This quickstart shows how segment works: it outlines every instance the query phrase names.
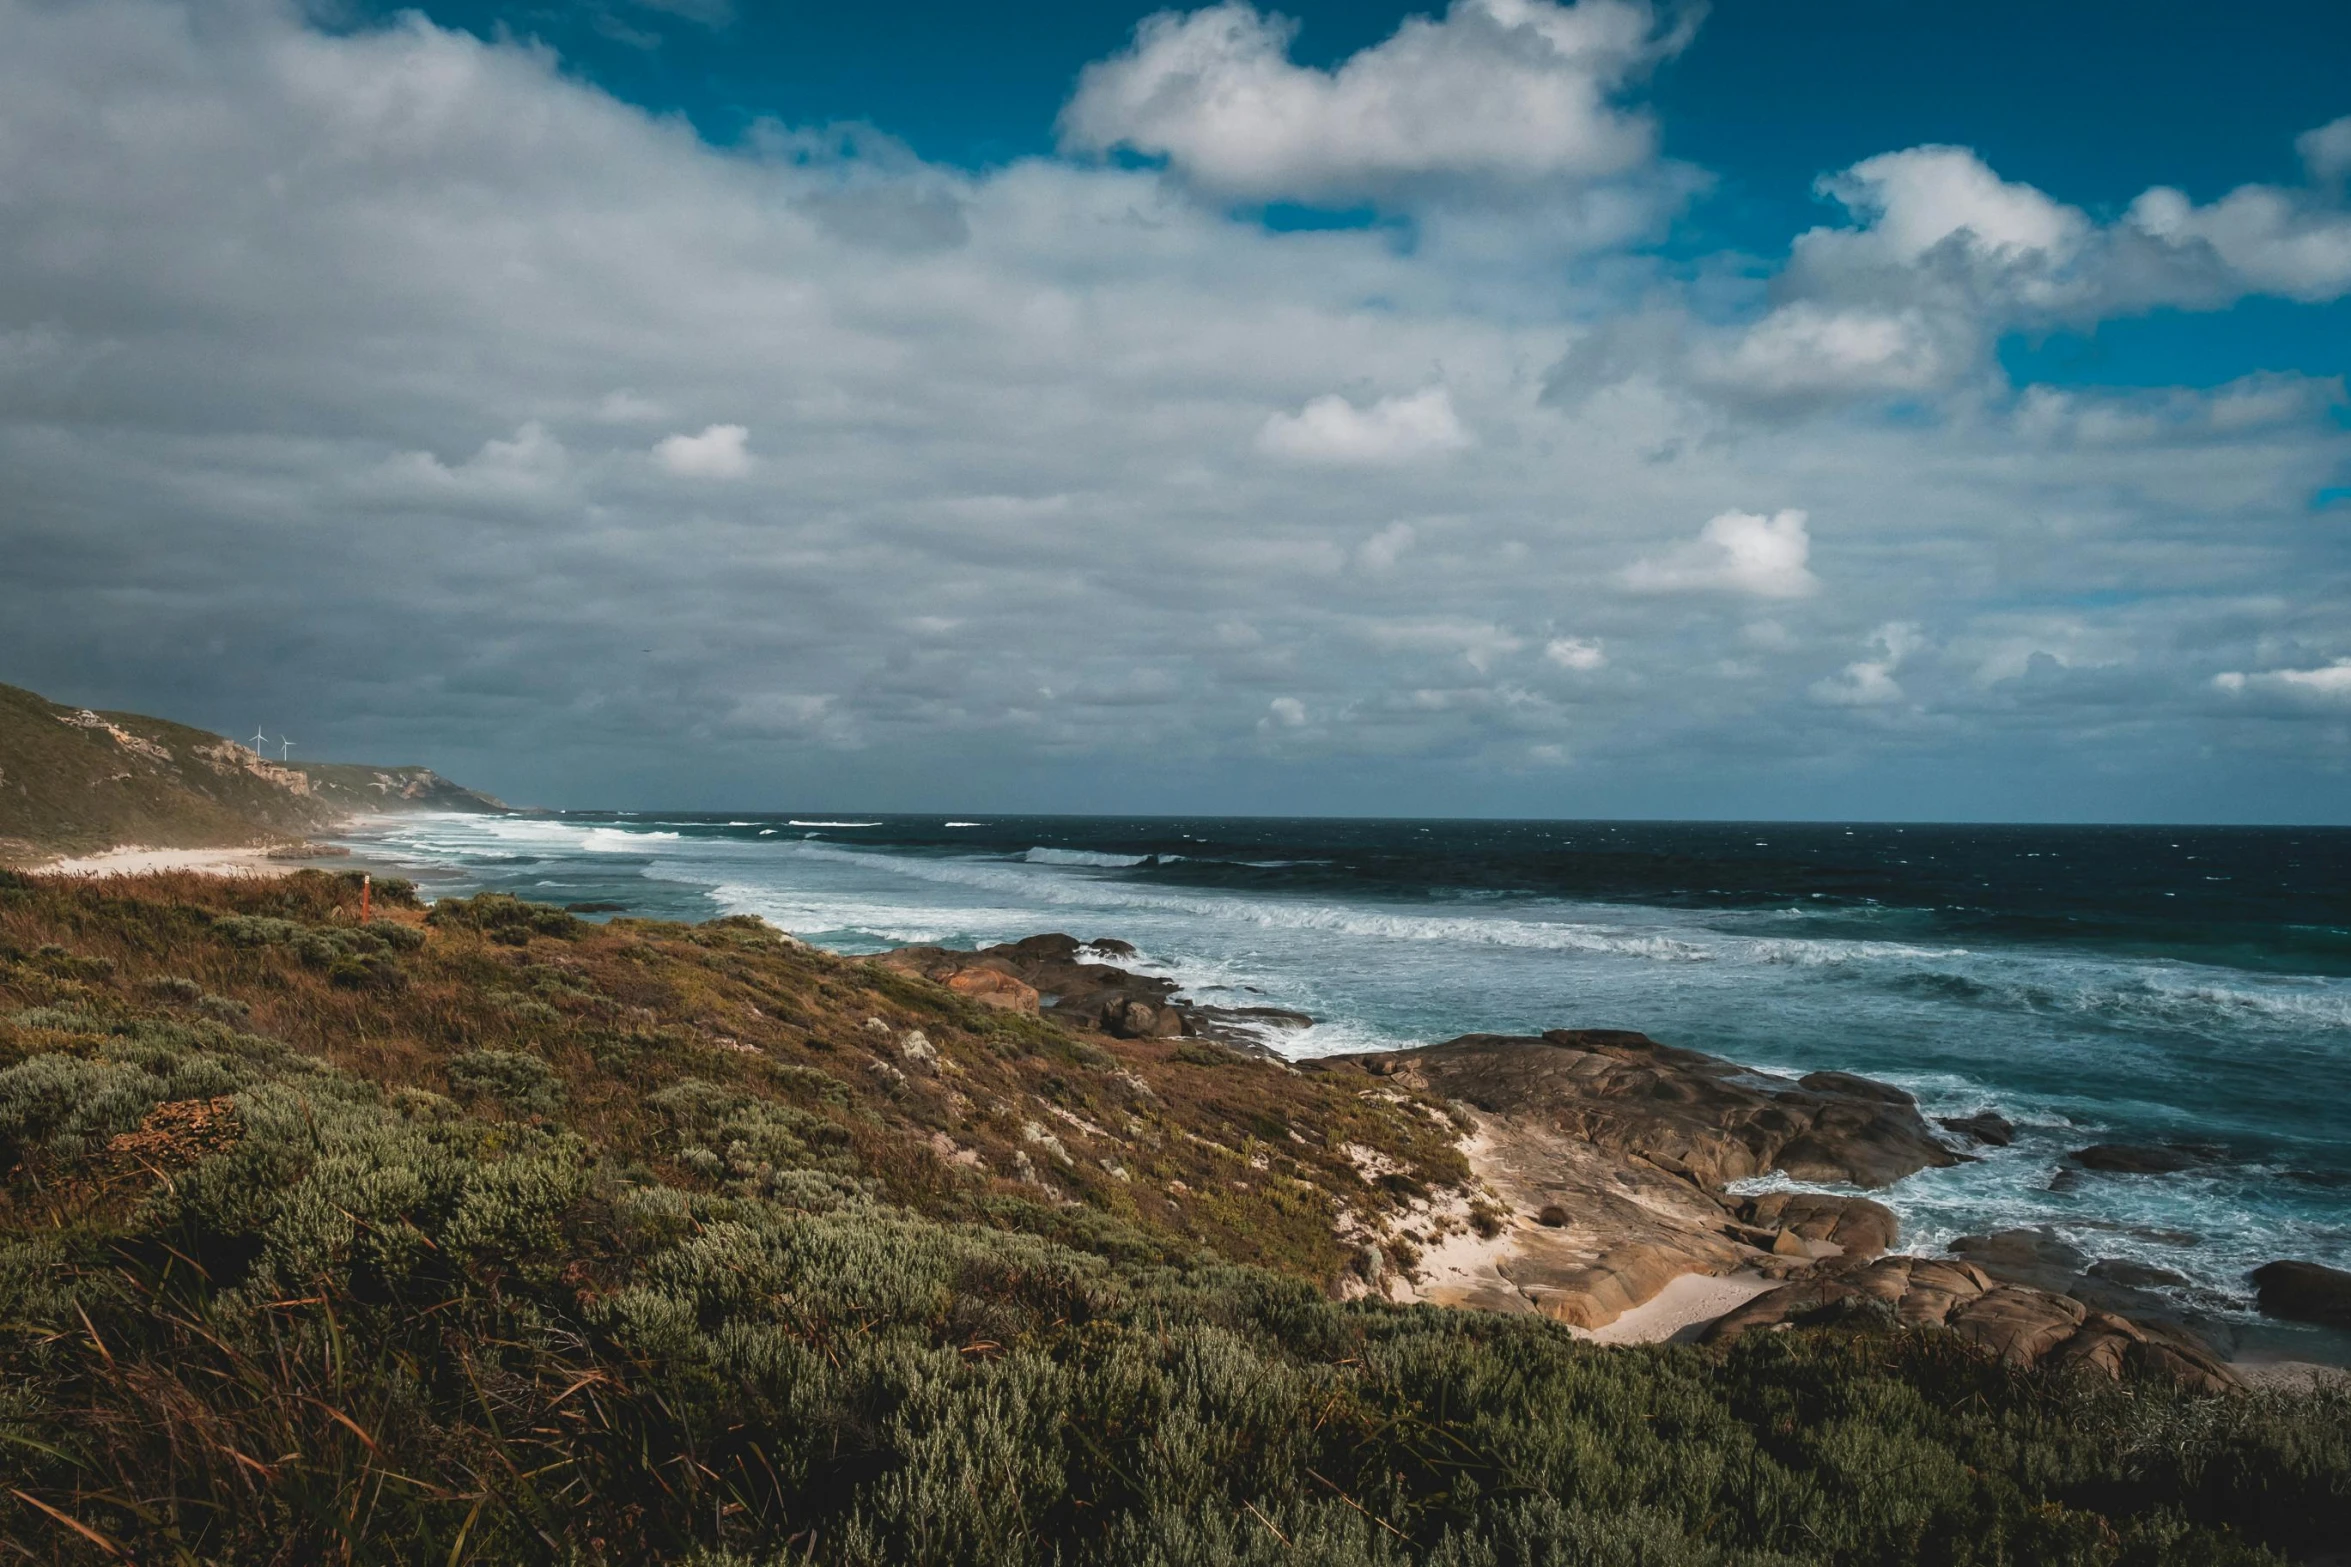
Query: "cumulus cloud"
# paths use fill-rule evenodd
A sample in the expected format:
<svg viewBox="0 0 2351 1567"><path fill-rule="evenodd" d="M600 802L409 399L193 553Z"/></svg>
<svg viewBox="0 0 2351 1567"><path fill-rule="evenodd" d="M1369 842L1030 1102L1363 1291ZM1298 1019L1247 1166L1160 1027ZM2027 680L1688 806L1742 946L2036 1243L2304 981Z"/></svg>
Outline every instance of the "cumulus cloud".
<svg viewBox="0 0 2351 1567"><path fill-rule="evenodd" d="M1561 667L1578 672L1589 672L1603 667L1607 661L1603 643L1597 638L1561 637L1553 639L1546 644L1544 654L1549 661Z"/></svg>
<svg viewBox="0 0 2351 1567"><path fill-rule="evenodd" d="M1873 655L1847 664L1837 675L1817 681L1809 689L1814 700L1832 706L1855 707L1882 707L1906 701L1906 694L1894 676L1905 660L1924 644L1917 626L1896 621L1879 627L1871 636Z"/></svg>
<svg viewBox="0 0 2351 1567"><path fill-rule="evenodd" d="M1440 384L1409 394L1393 394L1361 408L1336 393L1313 398L1296 413L1277 413L1268 418L1256 437L1258 448L1271 455L1301 462L1350 465L1382 465L1414 462L1468 448L1474 440L1455 412L1449 391Z"/></svg>
<svg viewBox="0 0 2351 1567"><path fill-rule="evenodd" d="M2351 174L2351 114L2307 132L2297 139L2296 146L2313 180L2321 184L2338 184Z"/></svg>
<svg viewBox="0 0 2351 1567"><path fill-rule="evenodd" d="M1848 221L1797 235L1765 309L1742 323L1651 326L1642 368L1719 399L1799 411L1855 400L1933 398L1996 378L1991 346L2006 331L2073 326L2165 306L2213 310L2257 294L2316 303L2351 293L2351 219L2340 189L2351 119L2304 135L2299 145L2316 184L2302 190L2248 184L2203 207L2166 186L2150 189L2108 226L2030 185L2003 179L1970 149L1936 144L1882 154L1820 179L1818 189L1846 209ZM1556 379L1562 392L1579 378L1571 362Z"/></svg>
<svg viewBox="0 0 2351 1567"><path fill-rule="evenodd" d="M1636 593L1653 594L1720 592L1776 599L1802 598L1818 591L1819 583L1808 568L1810 549L1806 512L1788 508L1767 516L1736 511L1721 513L1707 522L1695 540L1684 542L1664 554L1635 562L1620 575L1624 586Z"/></svg>
<svg viewBox="0 0 2351 1567"><path fill-rule="evenodd" d="M656 459L668 472L684 477L728 479L742 478L751 471L751 458L747 448L748 430L741 425L713 424L697 435L673 434L658 442L652 451Z"/></svg>
<svg viewBox="0 0 2351 1567"><path fill-rule="evenodd" d="M2244 186L2201 208L2176 189L2157 187L2134 200L2123 220L2140 234L2156 242L2183 271L2192 268L2209 280L2200 291L2229 299L2253 292L2313 303L2336 299L2351 291L2351 215L2337 206L2321 206L2304 193L2263 186ZM2331 137L2320 158L2334 168Z"/></svg>
<svg viewBox="0 0 2351 1567"><path fill-rule="evenodd" d="M2351 580L2340 530L2313 526L2309 503L2351 460L2337 381L2297 376L2149 392L2075 388L1898 416L1788 417L1848 397L1930 398L1987 370L1978 333L2033 312L2024 284L2073 287L2131 246L2160 278L2221 267L2213 252L2107 223L2058 266L2068 224L1946 165L1896 164L1844 228L1888 227L1846 266L1788 270L1729 325L1670 269L1635 251L1572 279L1523 238L1617 187L1552 159L1524 178L1458 157L1428 179L1514 194L1435 246L1368 229L1283 233L1195 199L1200 176L1040 156L979 173L929 164L882 138L761 125L725 149L604 93L543 50L444 29L421 17L328 32L261 5L205 26L172 0L0 1L0 473L0 677L80 702L249 727L256 704L330 755L418 762L535 802L730 806L786 797L956 808L1554 810L1560 795L1513 783L1540 754L1573 768L1585 810L1764 809L1753 781L1804 770L1795 805L1820 810L1817 780L1891 766L1853 741L2047 759L2071 748L2102 781L2247 742L2314 769L2343 709L2283 680L2351 642ZM1808 687L1846 664L1877 665L1936 725L1857 726ZM1537 367L1613 332L1615 359L1572 413L1540 400ZM1317 188L1424 193L1410 159L1337 147ZM1835 592L1817 592L1803 515L1718 513L1729 496L1772 496L1838 522ZM1856 643L1884 623L1935 626L1939 658ZM1453 38L1521 25L1491 6L1422 25ZM2064 604L2078 636L2016 624L2019 604ZM1594 101L1638 130L1640 105L1616 89ZM2243 701L2212 689L2217 669L2251 671Z"/></svg>
<svg viewBox="0 0 2351 1567"><path fill-rule="evenodd" d="M1921 146L1871 157L1819 182L1822 193L1833 196L1865 222L1856 230L1817 229L1800 238L1797 250L1815 265L1825 264L1827 257L1861 249L1901 264L1913 264L1946 244L1991 265L2013 265L2046 259L2062 261L2078 250L2091 227L2085 216L2030 186L2002 180L1969 149L1949 146Z"/></svg>
<svg viewBox="0 0 2351 1567"><path fill-rule="evenodd" d="M1803 400L1887 393L1925 393L1949 384L1975 358L1971 332L1955 332L1920 309L1841 308L1802 300L1772 311L1748 330L1699 348L1692 365L1697 381L1711 388L1766 400Z"/></svg>
<svg viewBox="0 0 2351 1567"><path fill-rule="evenodd" d="M1646 115L1618 104L1623 88L1688 39L1686 29L1660 34L1649 6L1627 0L1583 0L1563 7L1544 0L1456 0L1441 20L1411 16L1393 36L1326 71L1294 64L1288 54L1297 23L1237 1L1187 13L1160 12L1141 23L1129 50L1087 67L1060 120L1064 147L1092 153L1125 147L1158 158L1203 190L1244 199L1352 202L1447 179L1522 184L1603 179L1632 171L1654 157L1655 128Z"/></svg>
<svg viewBox="0 0 2351 1567"><path fill-rule="evenodd" d="M2215 676L2212 682L2217 689L2232 696L2259 695L2279 696L2334 704L2351 703L2351 658L2345 658L2328 665L2306 669L2280 669L2264 672L2228 671Z"/></svg>

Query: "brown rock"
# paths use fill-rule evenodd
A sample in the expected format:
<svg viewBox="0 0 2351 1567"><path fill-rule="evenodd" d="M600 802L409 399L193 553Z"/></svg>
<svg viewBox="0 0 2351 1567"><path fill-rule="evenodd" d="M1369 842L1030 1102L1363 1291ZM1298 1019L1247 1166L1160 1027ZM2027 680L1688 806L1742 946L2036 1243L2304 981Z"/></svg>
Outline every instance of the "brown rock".
<svg viewBox="0 0 2351 1567"><path fill-rule="evenodd" d="M1990 1279L1971 1266L1930 1260L1913 1261L1906 1274L1906 1291L1897 1303L1898 1320L1907 1326L1944 1326L1953 1309L1992 1288Z"/></svg>
<svg viewBox="0 0 2351 1567"><path fill-rule="evenodd" d="M992 968L977 965L950 973L944 981L947 988L983 1005L1002 1010L1035 1014L1039 1011L1040 999L1038 990L1013 976Z"/></svg>
<svg viewBox="0 0 2351 1567"><path fill-rule="evenodd" d="M1883 1255L1899 1238L1899 1223L1894 1213L1883 1205L1864 1199L1812 1193L1771 1193L1743 1200L1736 1211L1743 1223L1766 1231L1791 1232L1807 1241L1833 1243L1836 1251L1812 1255L1840 1255L1864 1261Z"/></svg>
<svg viewBox="0 0 2351 1567"><path fill-rule="evenodd" d="M2106 1377L2149 1376L2173 1381L2194 1391L2225 1392L2240 1385L2234 1375L2185 1334L2089 1308L2066 1295L1994 1281L1969 1263L1895 1256L1856 1270L1816 1274L1760 1296L1711 1325L1704 1339L1725 1344L1756 1330L1868 1320L1891 1307L1892 1322L1907 1330L1949 1330L2005 1362L2022 1368L2074 1369Z"/></svg>
<svg viewBox="0 0 2351 1567"><path fill-rule="evenodd" d="M1998 1280L2059 1293L2069 1292L2089 1260L2087 1255L2058 1237L2052 1229L2044 1228L2002 1230L1979 1236L1964 1236L1952 1242L1950 1249Z"/></svg>
<svg viewBox="0 0 2351 1567"><path fill-rule="evenodd" d="M2268 1316L2323 1325L2351 1327L2351 1273L2305 1261L2282 1260L2265 1264L2250 1275L2257 1289L2259 1309Z"/></svg>
<svg viewBox="0 0 2351 1567"><path fill-rule="evenodd" d="M2014 1125L1998 1114L1988 1111L1965 1117L1943 1117L1937 1119L1942 1126L1984 1145L2003 1148L2011 1145L2014 1138Z"/></svg>
<svg viewBox="0 0 2351 1567"><path fill-rule="evenodd" d="M1505 1263L1500 1270L1543 1314L1574 1327L1593 1329L1607 1325L1627 1310L1648 1301L1675 1278L1693 1270L1689 1254L1669 1245L1636 1241L1609 1248L1588 1266L1557 1272L1523 1263Z"/></svg>
<svg viewBox="0 0 2351 1567"><path fill-rule="evenodd" d="M2070 1297L2004 1284L1956 1306L1945 1320L1948 1328L2010 1364L2028 1368L2039 1363L2043 1356L2072 1337L2088 1316L2087 1309Z"/></svg>
<svg viewBox="0 0 2351 1567"><path fill-rule="evenodd" d="M1934 1137L1907 1093L1843 1073L1816 1073L1799 1084L1758 1074L1729 1062L1622 1031L1559 1031L1539 1037L1469 1035L1441 1045L1394 1053L1391 1069L1409 1074L1429 1091L1493 1112L1540 1119L1569 1136L1629 1155L1713 1189L1776 1167L1804 1180L1883 1186L1920 1169L1959 1162Z"/></svg>

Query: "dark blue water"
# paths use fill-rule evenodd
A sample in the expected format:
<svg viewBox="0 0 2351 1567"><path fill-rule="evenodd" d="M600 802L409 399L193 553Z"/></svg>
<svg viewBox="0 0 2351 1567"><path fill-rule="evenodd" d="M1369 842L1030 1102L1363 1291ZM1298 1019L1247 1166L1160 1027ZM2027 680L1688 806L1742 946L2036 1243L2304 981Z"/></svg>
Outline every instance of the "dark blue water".
<svg viewBox="0 0 2351 1567"><path fill-rule="evenodd" d="M646 914L693 918L744 910L845 952L924 940L969 945L1055 929L1123 937L1202 999L1287 1004L1326 1021L1283 1047L1302 1053L1430 1041L1469 1031L1615 1025L1784 1072L1840 1067L1903 1084L1935 1115L1995 1109L2020 1125L2017 1144L1954 1170L1918 1175L1891 1194L1916 1246L2010 1225L2048 1225L2093 1256L2127 1257L2182 1273L2181 1299L2209 1312L2242 1313L2245 1269L2279 1255L2351 1263L2351 830L888 816L806 812L787 814L420 818L354 839L452 886L495 886L554 901L616 900ZM2097 1141L2192 1142L2220 1150L2212 1167L2184 1175L2053 1180L2066 1151Z"/></svg>

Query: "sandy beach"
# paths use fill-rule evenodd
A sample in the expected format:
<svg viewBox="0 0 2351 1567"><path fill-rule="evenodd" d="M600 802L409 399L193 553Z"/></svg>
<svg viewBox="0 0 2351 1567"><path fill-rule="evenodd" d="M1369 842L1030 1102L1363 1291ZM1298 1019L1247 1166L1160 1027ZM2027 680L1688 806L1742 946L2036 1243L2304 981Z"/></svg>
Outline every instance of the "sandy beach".
<svg viewBox="0 0 2351 1567"><path fill-rule="evenodd" d="M270 857L271 850L261 847L190 849L157 849L126 847L82 857L66 858L27 868L39 873L89 877L145 874L169 871L187 871L236 876L278 877L305 867L306 860Z"/></svg>

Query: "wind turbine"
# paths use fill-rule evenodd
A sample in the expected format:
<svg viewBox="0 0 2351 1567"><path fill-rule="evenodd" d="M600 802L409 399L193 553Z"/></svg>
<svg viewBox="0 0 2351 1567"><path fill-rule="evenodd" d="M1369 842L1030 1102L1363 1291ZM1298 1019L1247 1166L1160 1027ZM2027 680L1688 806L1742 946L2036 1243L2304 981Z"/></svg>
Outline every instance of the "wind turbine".
<svg viewBox="0 0 2351 1567"><path fill-rule="evenodd" d="M256 734L248 744L256 756L260 756L266 740L265 734L257 728Z"/></svg>
<svg viewBox="0 0 2351 1567"><path fill-rule="evenodd" d="M290 749L293 742L288 738L281 737L281 763L287 761L290 757Z"/></svg>

